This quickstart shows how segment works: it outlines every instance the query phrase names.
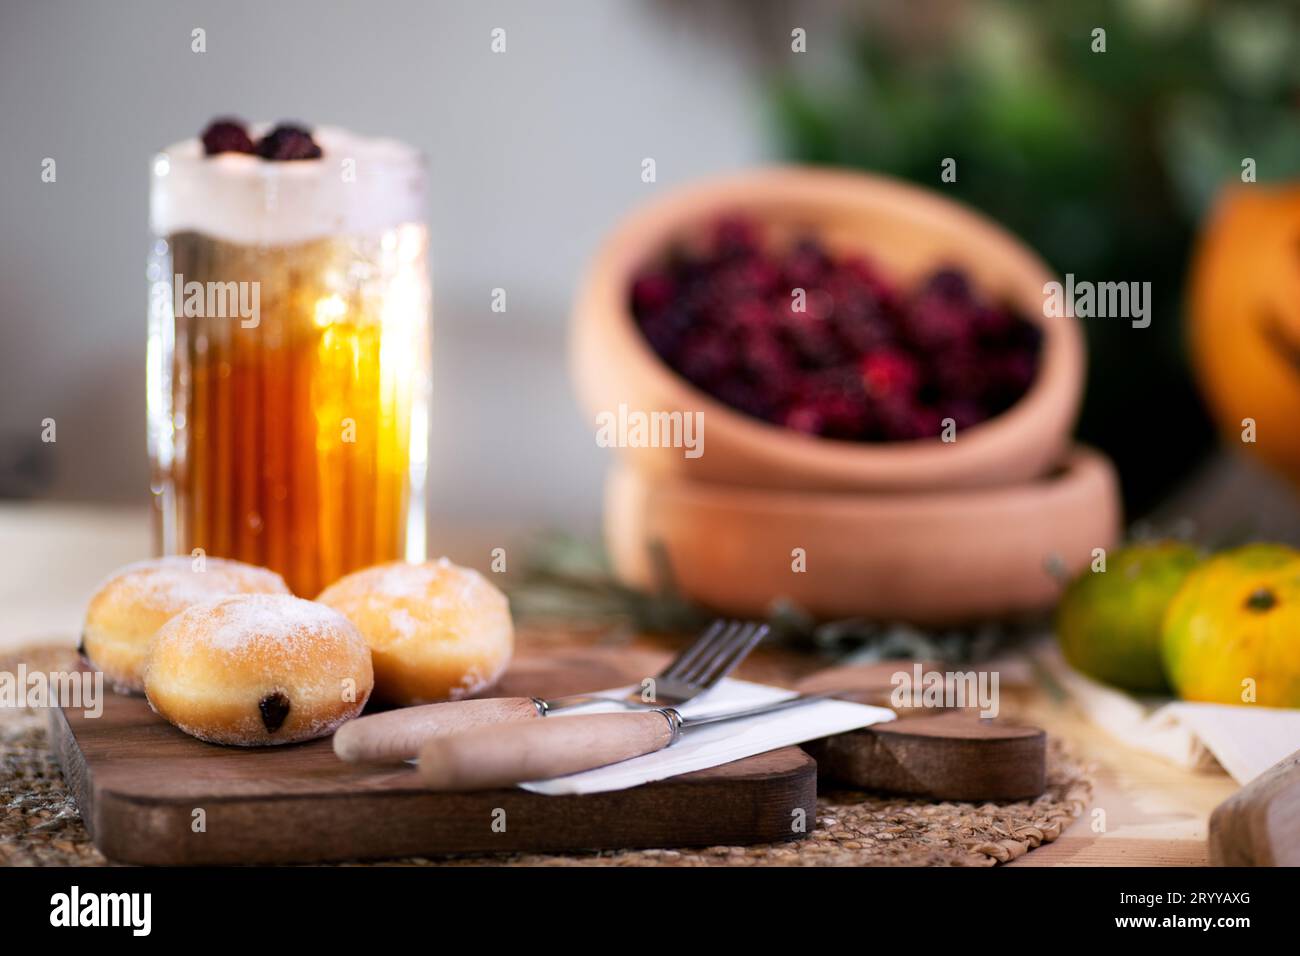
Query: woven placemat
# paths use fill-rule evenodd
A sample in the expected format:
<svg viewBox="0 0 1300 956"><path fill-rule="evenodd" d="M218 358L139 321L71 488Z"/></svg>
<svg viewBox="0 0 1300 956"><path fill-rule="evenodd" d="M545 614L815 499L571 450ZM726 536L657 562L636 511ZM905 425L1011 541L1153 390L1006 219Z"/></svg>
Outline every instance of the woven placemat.
<svg viewBox="0 0 1300 956"><path fill-rule="evenodd" d="M1047 791L1034 801L1000 804L940 803L850 791L830 791L819 795L816 822L808 836L800 841L756 846L637 850L566 855L524 854L387 861L389 865L518 866L989 866L1012 860L1057 837L1086 807L1093 791L1089 771L1056 740L1049 743ZM108 861L95 849L48 746L45 712L0 707L0 865L108 865ZM57 658L27 653L27 667L58 669ZM0 670L11 670L11 661L0 657Z"/></svg>

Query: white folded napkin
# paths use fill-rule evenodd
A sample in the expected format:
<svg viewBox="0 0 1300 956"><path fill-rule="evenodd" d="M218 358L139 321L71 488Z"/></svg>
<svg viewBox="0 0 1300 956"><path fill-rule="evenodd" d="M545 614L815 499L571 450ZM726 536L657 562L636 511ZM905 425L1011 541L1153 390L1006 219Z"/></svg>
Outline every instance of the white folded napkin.
<svg viewBox="0 0 1300 956"><path fill-rule="evenodd" d="M1071 668L1054 645L1043 647L1035 656L1091 721L1127 745L1156 755L1188 769L1205 770L1220 767L1243 786L1300 747L1300 710L1247 705L1234 705L1171 701L1166 698L1140 698L1093 680Z"/></svg>
<svg viewBox="0 0 1300 956"><path fill-rule="evenodd" d="M678 742L661 751L586 772L521 785L528 790L546 795L594 793L628 788L661 779L712 767L753 755L893 719L895 714L889 709L835 700L823 700L769 714L684 731ZM687 718L761 705L795 696L791 690L726 678L708 693L677 709ZM599 705L555 714L544 719L563 719L569 715L624 710L617 705ZM604 696L619 697L632 692L633 686L601 692Z"/></svg>

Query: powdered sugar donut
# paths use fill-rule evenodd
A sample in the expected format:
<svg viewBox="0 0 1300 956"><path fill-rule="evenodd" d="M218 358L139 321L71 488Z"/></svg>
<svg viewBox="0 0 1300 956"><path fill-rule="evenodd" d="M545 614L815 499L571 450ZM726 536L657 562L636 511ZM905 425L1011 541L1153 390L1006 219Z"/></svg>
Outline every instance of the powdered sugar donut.
<svg viewBox="0 0 1300 956"><path fill-rule="evenodd" d="M193 606L163 625L151 642L144 672L145 691L153 710L185 732L208 742L246 746L285 744L324 736L362 711L374 685L370 651L357 629L342 615L326 606L287 595L239 595Z"/></svg>
<svg viewBox="0 0 1300 956"><path fill-rule="evenodd" d="M508 664L513 650L513 626L506 596L475 570L460 567L443 558L437 561L415 564L396 562L364 569L345 576L322 592L318 600L344 613L363 634L373 653L376 698L390 704L402 706L467 697L495 683Z"/></svg>
<svg viewBox="0 0 1300 956"><path fill-rule="evenodd" d="M82 652L116 690L131 692L143 691L143 666L149 641L162 625L188 607L226 595L245 593L289 594L289 589L279 575L267 569L229 560L208 557L197 563L188 556L172 556L129 564L110 576L91 599L82 632Z"/></svg>

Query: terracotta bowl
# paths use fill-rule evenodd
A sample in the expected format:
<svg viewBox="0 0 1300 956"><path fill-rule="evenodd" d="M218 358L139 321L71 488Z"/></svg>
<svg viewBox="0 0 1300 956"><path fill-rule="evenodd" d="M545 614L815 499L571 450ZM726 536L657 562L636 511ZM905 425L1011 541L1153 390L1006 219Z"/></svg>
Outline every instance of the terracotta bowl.
<svg viewBox="0 0 1300 956"><path fill-rule="evenodd" d="M1090 563L1093 548L1109 548L1120 539L1121 509L1116 476L1108 460L1091 450L1076 446L1056 471L1032 481L998 488L909 494L835 493L734 488L644 473L623 463L610 472L606 489L605 530L608 548L618 577L635 588L656 588L657 550L666 557L676 586L691 600L734 616L762 616L774 599L786 597L821 618L857 617L940 625L1049 609L1060 595L1061 581L1047 569L1057 561L1071 575ZM795 548L803 548L806 571L793 571Z"/></svg>
<svg viewBox="0 0 1300 956"><path fill-rule="evenodd" d="M977 487L1029 480L1045 473L1066 449L1082 391L1084 354L1080 332L1073 318L1043 316L1043 286L1053 278L1043 263L1018 240L986 218L935 193L876 176L808 168L779 168L725 178L674 191L627 217L603 243L579 291L572 324L571 357L579 397L596 428L596 416L626 406L631 411L704 411L704 454L689 460L680 448L627 450L641 468L704 480L759 487L817 490L913 490ZM940 265L955 265L966 271L982 294L1006 299L1045 332L1040 372L1027 394L1007 412L960 433L951 444L936 439L879 444L820 439L759 420L727 407L696 388L659 360L636 326L628 304L631 278L675 239L693 236L726 212L739 212L766 224L775 234L816 232L830 248L864 253L905 284L916 282Z"/></svg>

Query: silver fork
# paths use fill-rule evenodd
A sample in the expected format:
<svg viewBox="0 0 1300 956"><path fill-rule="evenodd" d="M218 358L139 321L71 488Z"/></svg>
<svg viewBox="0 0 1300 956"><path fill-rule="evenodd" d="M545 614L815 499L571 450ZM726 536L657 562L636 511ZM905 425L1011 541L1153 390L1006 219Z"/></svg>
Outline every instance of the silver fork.
<svg viewBox="0 0 1300 956"><path fill-rule="evenodd" d="M599 703L615 703L630 709L649 709L681 706L710 689L731 672L768 633L768 624L718 619L694 642L677 655L656 677L648 679L649 687L645 685L622 698L585 694L571 695L552 699L530 698L539 715Z"/></svg>
<svg viewBox="0 0 1300 956"><path fill-rule="evenodd" d="M653 697L637 691L621 698L590 694L570 695L549 700L538 698L487 698L421 705L362 717L345 723L335 734L333 744L337 755L348 762L398 762L414 758L428 740L477 727L535 719L556 711L599 703L616 703L632 711L680 706L712 688L738 665L769 630L764 623L716 620L653 679Z"/></svg>

